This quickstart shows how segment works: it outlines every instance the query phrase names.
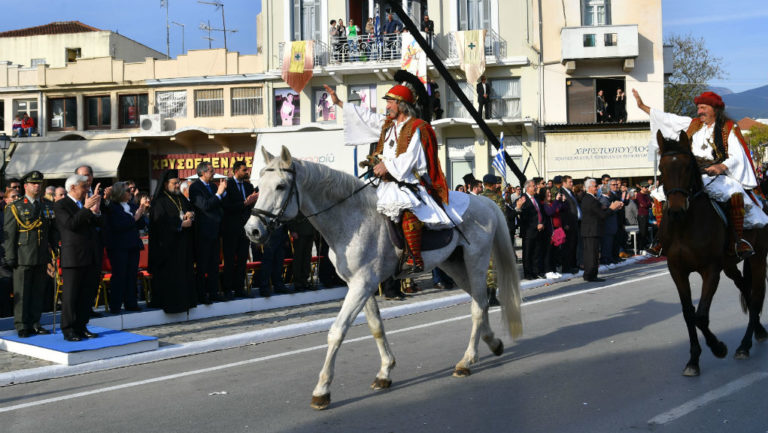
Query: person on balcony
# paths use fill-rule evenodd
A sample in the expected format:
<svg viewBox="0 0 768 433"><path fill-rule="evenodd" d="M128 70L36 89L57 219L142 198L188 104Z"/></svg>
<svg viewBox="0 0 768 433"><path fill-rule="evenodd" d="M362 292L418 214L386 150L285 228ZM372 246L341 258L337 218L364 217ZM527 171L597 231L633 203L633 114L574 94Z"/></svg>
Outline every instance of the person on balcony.
<svg viewBox="0 0 768 433"><path fill-rule="evenodd" d="M478 112L481 117L483 116L483 111L485 108L485 119L491 119L491 100L490 98L491 90L490 86L487 82L486 76L482 75L480 78L480 83L477 84L476 90L478 101Z"/></svg>
<svg viewBox="0 0 768 433"><path fill-rule="evenodd" d="M384 59L389 60L397 57L398 47L398 34L402 31L403 27L402 23L398 20L394 19L392 14L388 13L386 22L384 25L384 29L383 33L384 37Z"/></svg>
<svg viewBox="0 0 768 433"><path fill-rule="evenodd" d="M352 61L357 61L358 44L357 46L358 39L358 35L360 31L359 27L354 24L354 20L350 18L349 25L347 30L349 51L352 53Z"/></svg>
<svg viewBox="0 0 768 433"><path fill-rule="evenodd" d="M429 15L425 13L421 26L420 30L426 34L426 39L430 47L433 48L434 34L434 21L429 19Z"/></svg>

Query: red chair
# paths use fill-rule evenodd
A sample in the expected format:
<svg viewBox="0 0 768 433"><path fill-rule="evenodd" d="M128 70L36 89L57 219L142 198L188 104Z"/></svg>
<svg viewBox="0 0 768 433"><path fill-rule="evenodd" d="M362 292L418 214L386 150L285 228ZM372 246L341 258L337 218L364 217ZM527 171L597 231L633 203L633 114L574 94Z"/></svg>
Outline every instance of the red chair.
<svg viewBox="0 0 768 433"><path fill-rule="evenodd" d="M144 294L147 304L151 303L151 274L148 270L148 254L149 250L148 241L148 237L145 236L141 238L144 245L144 249L140 251L139 262L139 269L137 279L141 281Z"/></svg>

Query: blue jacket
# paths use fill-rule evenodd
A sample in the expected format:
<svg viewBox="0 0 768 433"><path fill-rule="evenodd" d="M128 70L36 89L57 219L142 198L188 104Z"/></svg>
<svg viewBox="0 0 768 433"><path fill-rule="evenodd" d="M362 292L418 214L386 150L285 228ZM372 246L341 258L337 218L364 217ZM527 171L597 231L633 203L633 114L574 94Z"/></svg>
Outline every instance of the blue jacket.
<svg viewBox="0 0 768 433"><path fill-rule="evenodd" d="M132 214L130 215L124 211L120 203L110 202L106 216L105 245L107 249L140 250L144 248L142 240L140 239L139 230L146 226L145 218L140 218L137 222ZM137 207L135 204L129 204L131 212L135 214Z"/></svg>

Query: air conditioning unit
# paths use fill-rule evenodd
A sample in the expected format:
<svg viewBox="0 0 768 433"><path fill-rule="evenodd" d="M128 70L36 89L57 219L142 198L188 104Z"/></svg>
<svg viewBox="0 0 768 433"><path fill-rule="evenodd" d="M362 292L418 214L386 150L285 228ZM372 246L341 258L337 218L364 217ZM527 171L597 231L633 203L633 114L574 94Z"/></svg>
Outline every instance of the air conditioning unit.
<svg viewBox="0 0 768 433"><path fill-rule="evenodd" d="M162 126L163 120L160 114L150 114L146 115L140 115L140 128L142 132L158 133L163 131L163 127Z"/></svg>

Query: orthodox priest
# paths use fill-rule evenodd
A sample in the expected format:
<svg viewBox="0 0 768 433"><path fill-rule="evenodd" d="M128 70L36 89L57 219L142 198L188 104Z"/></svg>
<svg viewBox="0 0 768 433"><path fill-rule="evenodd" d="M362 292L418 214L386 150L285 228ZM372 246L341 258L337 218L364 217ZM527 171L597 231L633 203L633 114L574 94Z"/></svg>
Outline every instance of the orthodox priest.
<svg viewBox="0 0 768 433"><path fill-rule="evenodd" d="M460 217L454 213L449 217L445 210L448 205L448 187L437 157L437 146L434 131L430 124L420 118L418 86L425 87L420 83L403 82L392 87L383 98L386 102L386 115L382 116L352 104L343 104L330 87L326 86L326 91L331 95L333 103L344 109L345 136L352 134L373 138L377 137L375 151L369 156L375 176L383 180L377 189L377 210L395 222L401 224L410 255L403 271L422 272L424 265L421 254L421 244L422 228L437 229L450 228L461 222Z"/></svg>
<svg viewBox="0 0 768 433"><path fill-rule="evenodd" d="M153 303L162 308L167 313L178 313L185 312L197 306L193 262L193 227L194 215L191 204L180 192L180 180L177 170L165 170L154 193L151 206L149 228L149 270L152 275L153 287Z"/></svg>
<svg viewBox="0 0 768 433"><path fill-rule="evenodd" d="M724 102L718 94L708 91L694 98L697 110L698 117L692 118L663 112L645 105L637 91L633 89L633 94L639 108L650 115L650 125L654 137L659 130L665 138L677 140L680 131L685 131L691 140L691 150L699 164L705 191L709 197L719 202L730 202L730 220L734 233L734 252L740 258L746 258L754 254L753 248L743 237L743 230L764 227L768 222L768 216L763 212L760 200L752 190L758 187L754 168L747 145L736 123L726 117ZM650 145L655 146L655 139Z"/></svg>

